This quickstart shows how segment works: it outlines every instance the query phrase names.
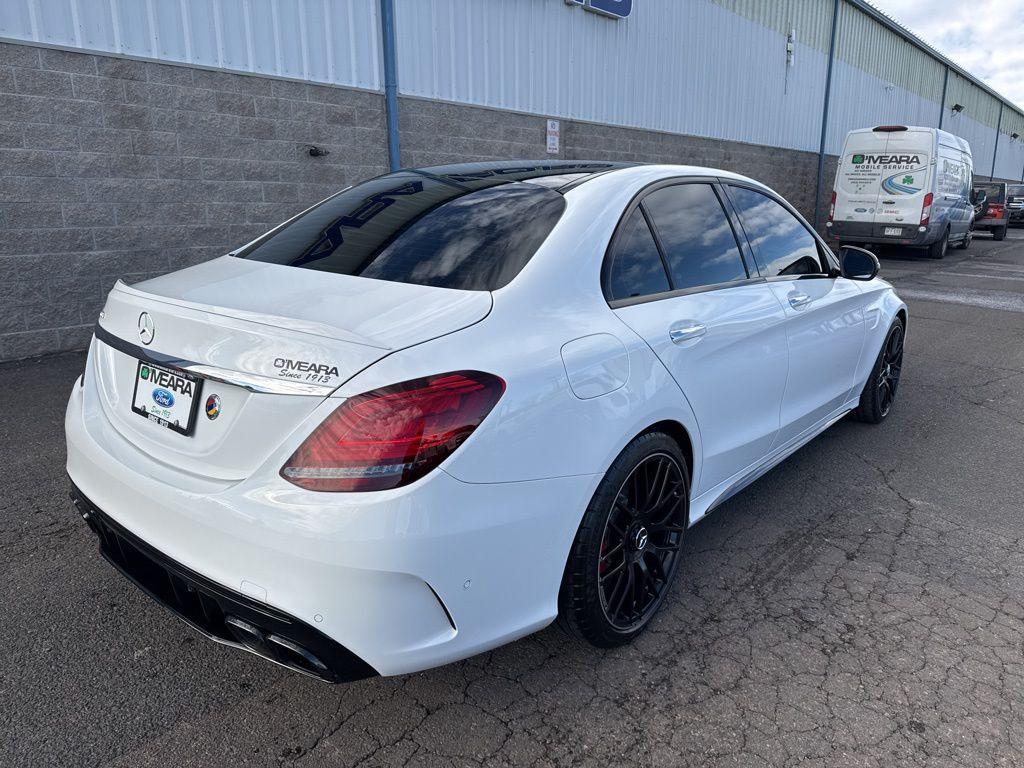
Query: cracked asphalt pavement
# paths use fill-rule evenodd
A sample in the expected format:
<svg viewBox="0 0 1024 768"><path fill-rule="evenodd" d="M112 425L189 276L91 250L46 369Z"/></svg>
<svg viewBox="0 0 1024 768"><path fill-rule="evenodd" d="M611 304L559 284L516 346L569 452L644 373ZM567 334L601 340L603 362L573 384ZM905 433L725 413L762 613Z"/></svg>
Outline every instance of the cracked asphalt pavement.
<svg viewBox="0 0 1024 768"><path fill-rule="evenodd" d="M413 675L331 687L205 641L139 592L100 558L95 540L67 501L62 424L66 393L84 364L80 354L0 366L0 574L0 764L7 766L564 766L624 764L650 766L1015 766L1024 763L1024 237L1024 230L1013 230L1005 243L979 237L968 252L953 251L941 262L897 252L883 254L883 272L909 300L910 318L904 377L894 412L880 428L844 420L688 532L683 568L665 610L649 632L630 647L602 652L571 640L555 628L461 663Z"/></svg>

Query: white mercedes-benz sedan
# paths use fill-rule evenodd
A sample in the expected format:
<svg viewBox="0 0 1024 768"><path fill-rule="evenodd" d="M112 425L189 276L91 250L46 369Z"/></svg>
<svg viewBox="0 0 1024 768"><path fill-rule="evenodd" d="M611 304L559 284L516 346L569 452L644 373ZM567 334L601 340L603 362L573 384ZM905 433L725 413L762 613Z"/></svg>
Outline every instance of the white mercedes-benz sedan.
<svg viewBox="0 0 1024 768"><path fill-rule="evenodd" d="M786 200L756 181L719 170L684 166L525 161L402 170L350 187L224 257L131 286L117 282L99 316L83 376L73 387L66 415L67 463L75 505L99 539L103 557L144 591L208 637L332 682L411 672L470 656L536 631L558 618L567 628L599 647L630 642L652 621L679 570L686 528L847 414L880 423L891 410L900 378L907 313L870 252L847 246L837 258Z"/></svg>

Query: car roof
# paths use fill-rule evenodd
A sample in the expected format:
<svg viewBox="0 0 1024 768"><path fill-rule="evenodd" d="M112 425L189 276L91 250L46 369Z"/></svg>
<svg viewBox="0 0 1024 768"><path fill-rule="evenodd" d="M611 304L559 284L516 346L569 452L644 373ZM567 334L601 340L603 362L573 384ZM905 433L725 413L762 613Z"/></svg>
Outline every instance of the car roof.
<svg viewBox="0 0 1024 768"><path fill-rule="evenodd" d="M664 178L707 177L738 181L747 183L761 187L768 188L764 183L747 176L723 169L704 166L668 164L634 164L609 171L608 174L623 182L636 178L648 178L655 177Z"/></svg>
<svg viewBox="0 0 1024 768"><path fill-rule="evenodd" d="M540 161L524 159L525 160L490 161L401 169L396 174L409 173L425 175L443 182L464 188L468 191L504 183L521 182L535 183L560 191L598 175L636 165L636 163L600 161L568 161L562 160Z"/></svg>
<svg viewBox="0 0 1024 768"><path fill-rule="evenodd" d="M521 182L540 184L564 193L598 177L612 174L623 181L640 176L649 177L653 174L666 178L679 177L716 177L746 182L760 186L766 186L757 180L727 170L702 166L669 164L650 164L631 162L593 161L551 161L512 160L508 161L490 161L401 169L396 174L409 173L425 175L464 188L468 191L504 183Z"/></svg>

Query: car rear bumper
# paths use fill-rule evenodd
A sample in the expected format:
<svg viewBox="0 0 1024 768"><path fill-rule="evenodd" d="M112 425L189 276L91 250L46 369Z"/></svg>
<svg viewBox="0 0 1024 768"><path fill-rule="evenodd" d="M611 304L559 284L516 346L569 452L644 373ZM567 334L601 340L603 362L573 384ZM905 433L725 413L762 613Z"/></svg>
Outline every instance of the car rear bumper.
<svg viewBox="0 0 1024 768"><path fill-rule="evenodd" d="M1006 218L1001 218L999 219L984 219L980 221L976 221L973 229L987 231L1001 229L1007 226L1010 219Z"/></svg>
<svg viewBox="0 0 1024 768"><path fill-rule="evenodd" d="M402 674L448 663L496 647L544 627L556 616L558 592L567 555L584 509L601 477L589 475L493 484L461 482L440 469L406 488L370 493L332 494L305 491L285 482L272 467L240 483L209 488L169 481L174 469L142 454L114 430L89 386L74 386L66 414L67 470L87 509L100 510L101 532L111 529L165 571L175 573L187 583L206 585L221 613L202 621L182 607L169 606L205 634L280 660L258 643L274 633L309 651L328 667L327 679L347 679L363 673ZM259 630L264 639L247 646L223 620L233 614ZM115 560L114 564L166 605L172 600ZM252 620L257 608L293 629ZM109 559L118 539L104 545Z"/></svg>
<svg viewBox="0 0 1024 768"><path fill-rule="evenodd" d="M886 225L867 222L835 221L828 227L827 236L834 241L841 243L867 243L918 246L929 245L940 237L942 231L938 229L928 228L922 233L918 226L892 224L887 226L900 227L901 233L897 236L884 234Z"/></svg>
<svg viewBox="0 0 1024 768"><path fill-rule="evenodd" d="M144 592L193 628L214 641L247 650L281 665L332 682L347 682L374 676L375 670L342 646L307 624L256 600L212 582L169 558L140 539L100 510L73 484L70 496L75 507L98 538L101 553L106 560Z"/></svg>

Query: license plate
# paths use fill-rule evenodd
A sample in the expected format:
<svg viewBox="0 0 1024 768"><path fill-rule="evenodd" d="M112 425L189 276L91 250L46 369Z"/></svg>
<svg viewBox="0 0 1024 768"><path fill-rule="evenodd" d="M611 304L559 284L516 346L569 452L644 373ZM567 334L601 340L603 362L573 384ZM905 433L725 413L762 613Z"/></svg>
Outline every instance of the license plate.
<svg viewBox="0 0 1024 768"><path fill-rule="evenodd" d="M895 236L897 237L902 235L902 229L898 227L884 227L884 236Z"/></svg>
<svg viewBox="0 0 1024 768"><path fill-rule="evenodd" d="M132 406L134 412L148 419L183 435L190 435L194 427L203 379L187 373L146 362L140 361L137 367Z"/></svg>

